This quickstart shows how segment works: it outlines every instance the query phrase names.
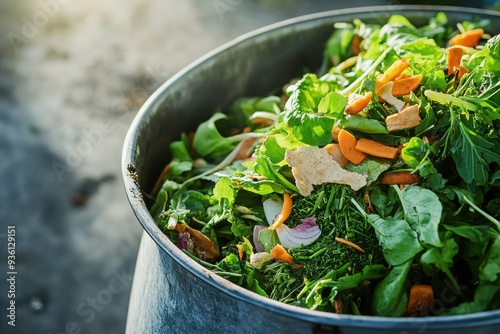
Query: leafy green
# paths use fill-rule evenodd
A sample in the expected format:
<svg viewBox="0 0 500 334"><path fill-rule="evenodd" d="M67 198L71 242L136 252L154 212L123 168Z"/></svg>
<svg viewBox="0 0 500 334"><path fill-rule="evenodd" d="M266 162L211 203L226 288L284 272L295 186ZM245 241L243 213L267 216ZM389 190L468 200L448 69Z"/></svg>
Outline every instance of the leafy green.
<svg viewBox="0 0 500 334"><path fill-rule="evenodd" d="M279 243L279 239L277 234L276 231L265 228L260 231L258 235L258 240L264 247L267 252L270 252L272 248L278 244Z"/></svg>
<svg viewBox="0 0 500 334"><path fill-rule="evenodd" d="M418 241L417 234L405 220L388 217L382 218L375 214L368 215L368 219L373 226L385 257L386 261L391 265L397 266L414 258L422 249L421 245Z"/></svg>
<svg viewBox="0 0 500 334"><path fill-rule="evenodd" d="M420 241L425 244L440 247L441 245L438 229L442 214L442 205L437 195L433 192L427 189L421 188L417 186L407 186L401 191L395 187L398 192L405 214L405 219L417 234Z"/></svg>
<svg viewBox="0 0 500 334"><path fill-rule="evenodd" d="M401 156L404 162L409 166L415 170L418 171L420 176L425 177L437 173L437 171L429 157L431 152L431 146L427 143L421 139L417 137L412 137L408 143L407 142L401 152Z"/></svg>
<svg viewBox="0 0 500 334"><path fill-rule="evenodd" d="M459 248L457 243L452 237L452 233L448 232L444 238L443 245L440 247L436 247L432 246L424 253L422 255L420 259L421 263L424 264L423 271L428 270L429 274L433 272L433 270L428 268L433 266L438 269L445 273L447 277L453 283L458 291L458 285L450 269L454 264L454 257L458 254Z"/></svg>
<svg viewBox="0 0 500 334"><path fill-rule="evenodd" d="M374 315L392 317L403 316L406 311L406 307L408 300L410 283L408 279L408 275L410 271L412 261L408 261L393 267L392 268L389 273L376 287L373 293L372 302L372 311Z"/></svg>
<svg viewBox="0 0 500 334"><path fill-rule="evenodd" d="M382 173L390 168L390 163L384 159L370 158L365 158L361 163L357 165L350 163L346 166L346 169L352 172L355 172L359 174L367 176L367 185L369 185L376 181Z"/></svg>
<svg viewBox="0 0 500 334"><path fill-rule="evenodd" d="M200 124L197 129L193 141L193 146L194 148L200 156L204 157L212 155L217 157L221 157L225 155L235 147L235 140L228 139L222 136L218 130L216 124L217 121L226 120L228 116L221 113L216 113L208 120Z"/></svg>
<svg viewBox="0 0 500 334"><path fill-rule="evenodd" d="M313 146L320 146L328 144L331 140L331 130L336 120L335 116L342 113L347 102L346 98L339 94L332 91L334 87L332 83L323 81L312 74L306 74L303 78L293 85L288 88L287 92L290 96L285 106L285 111L284 120L290 127L292 132L296 138L306 144Z"/></svg>
<svg viewBox="0 0 500 334"><path fill-rule="evenodd" d="M347 130L361 131L361 132L373 134L384 134L388 133L385 125L380 122L376 120L367 118L360 115L349 115L339 120L339 126Z"/></svg>

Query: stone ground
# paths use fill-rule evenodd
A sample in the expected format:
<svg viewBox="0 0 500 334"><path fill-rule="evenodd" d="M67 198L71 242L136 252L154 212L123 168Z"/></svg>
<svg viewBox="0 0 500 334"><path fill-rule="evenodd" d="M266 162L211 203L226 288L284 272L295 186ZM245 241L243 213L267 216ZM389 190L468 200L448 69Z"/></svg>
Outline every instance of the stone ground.
<svg viewBox="0 0 500 334"><path fill-rule="evenodd" d="M354 0L349 1L251 0L141 0L74 1L70 0L1 0L0 7L0 252L0 333L123 333L136 255L142 231L127 202L121 180L120 163L123 139L136 112L151 93L175 72L210 50L248 31L284 19L308 13L351 6L386 4L383 0L376 1ZM15 226L15 269L7 268L8 226ZM16 326L9 326L6 309L10 300L15 300ZM9 271L15 271L15 299L8 297L9 285L5 284Z"/></svg>

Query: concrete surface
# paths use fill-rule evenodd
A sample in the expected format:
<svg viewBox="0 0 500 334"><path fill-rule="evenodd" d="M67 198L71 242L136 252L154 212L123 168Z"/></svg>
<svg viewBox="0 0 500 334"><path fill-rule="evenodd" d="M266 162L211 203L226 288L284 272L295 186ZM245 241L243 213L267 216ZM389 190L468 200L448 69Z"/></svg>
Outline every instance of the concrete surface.
<svg viewBox="0 0 500 334"><path fill-rule="evenodd" d="M385 1L352 0L348 1L252 0L141 0L74 1L70 0L1 0L0 5L0 281L0 333L123 333L136 255L141 235L141 229L128 205L121 182L120 165L122 143L127 129L139 107L156 88L178 70L208 51L241 34L283 19L317 11L352 6L384 4ZM13 269L7 266L8 226L14 226L15 234L15 263ZM15 327L8 324L9 304L15 300ZM13 287L16 297L8 295ZM12 275L15 279L5 283Z"/></svg>

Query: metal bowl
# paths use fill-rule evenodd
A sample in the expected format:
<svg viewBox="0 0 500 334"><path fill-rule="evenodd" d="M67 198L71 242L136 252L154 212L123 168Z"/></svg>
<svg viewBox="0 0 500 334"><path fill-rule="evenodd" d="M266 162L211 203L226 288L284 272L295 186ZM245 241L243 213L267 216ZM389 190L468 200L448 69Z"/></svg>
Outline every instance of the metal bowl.
<svg viewBox="0 0 500 334"><path fill-rule="evenodd" d="M335 22L349 21L358 18L366 22L385 23L391 14L403 14L416 25L427 24L429 17L445 11L451 24L478 17L491 19L493 32L500 33L500 13L469 8L426 6L383 6L331 11L300 17L272 25L243 36L217 49L196 61L166 82L149 98L132 123L124 144L122 165L125 188L133 211L145 231L139 252L129 308L127 327L128 333L329 333L474 333L500 333L500 310L457 316L410 318L392 318L369 316L339 315L296 307L265 298L240 287L212 273L189 258L172 243L156 225L148 210L148 204L141 193L150 191L163 166L169 161L168 143L179 138L181 131L194 130L199 123L209 118L217 107L226 108L238 97L264 95L302 73L303 68L317 69L320 65L323 48Z"/></svg>

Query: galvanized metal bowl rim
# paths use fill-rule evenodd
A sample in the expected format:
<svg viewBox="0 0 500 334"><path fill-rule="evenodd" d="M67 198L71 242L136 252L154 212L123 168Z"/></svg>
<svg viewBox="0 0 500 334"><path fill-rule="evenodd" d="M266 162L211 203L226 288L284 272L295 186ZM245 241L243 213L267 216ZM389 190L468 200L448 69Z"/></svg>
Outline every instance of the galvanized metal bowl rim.
<svg viewBox="0 0 500 334"><path fill-rule="evenodd" d="M192 274L205 281L220 291L238 299L268 310L280 313L310 322L327 325L373 328L430 329L467 327L494 324L498 324L500 316L500 310L456 316L428 317L414 318L398 318L367 316L341 315L319 311L315 311L286 304L263 297L248 290L238 286L211 272L191 259L175 246L156 225L143 200L138 184L130 174L130 166L134 164L137 147L138 134L144 119L148 119L155 108L169 93L169 87L188 73L210 60L216 59L217 55L248 40L265 35L277 30L290 28L298 24L331 18L348 14L389 12L393 13L424 12L466 13L470 15L478 15L497 16L500 20L500 13L494 11L472 8L444 6L397 5L395 6L379 6L361 7L328 11L306 15L282 21L253 31L236 38L203 56L186 67L173 76L154 92L142 107L134 119L125 138L122 156L122 174L127 196L134 213L146 232L162 250Z"/></svg>

